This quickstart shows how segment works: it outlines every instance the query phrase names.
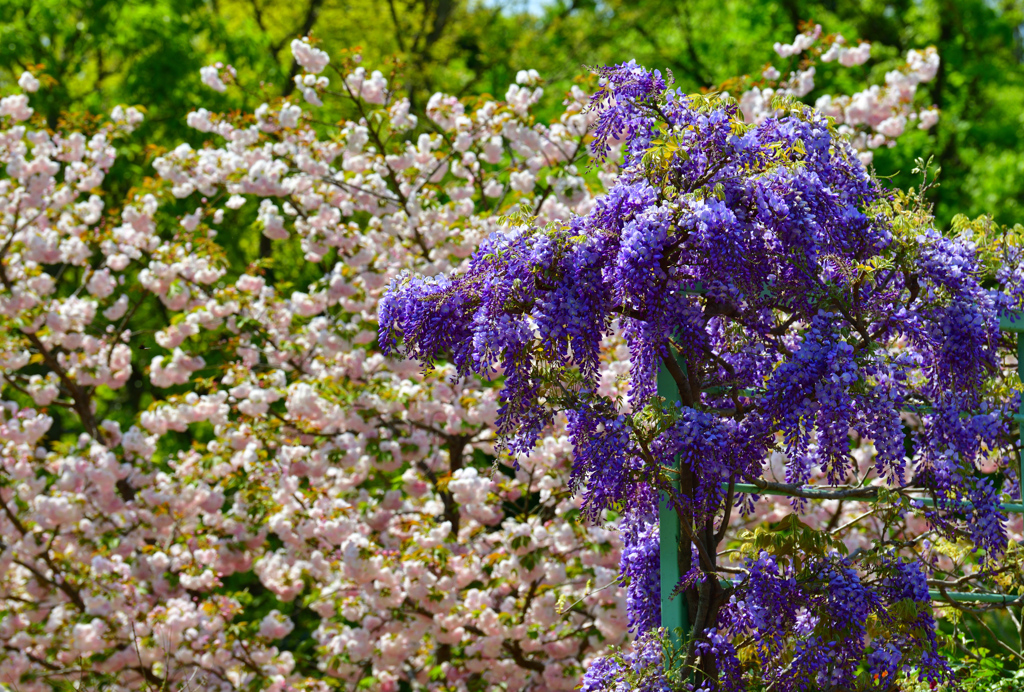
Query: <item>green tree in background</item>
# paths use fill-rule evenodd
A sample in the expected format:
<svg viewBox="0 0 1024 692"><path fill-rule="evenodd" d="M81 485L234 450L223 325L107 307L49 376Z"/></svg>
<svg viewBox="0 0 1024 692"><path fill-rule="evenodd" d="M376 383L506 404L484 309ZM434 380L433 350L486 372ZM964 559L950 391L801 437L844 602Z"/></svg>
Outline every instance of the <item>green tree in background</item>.
<svg viewBox="0 0 1024 692"><path fill-rule="evenodd" d="M186 114L202 105L227 110L245 105L231 94L218 94L200 84L199 69L211 61L211 54L243 66L253 83L280 75L281 69L268 50L266 37L243 26L229 28L211 5L201 0L3 0L0 4L0 87L17 79L26 68L40 74L44 87L33 97L33 105L54 128L63 113L101 113L120 103L143 106L147 115L132 146L126 148L103 184L111 199L123 199L127 191L153 174L149 162L154 151L183 142L200 143L199 133L185 125Z"/></svg>
<svg viewBox="0 0 1024 692"><path fill-rule="evenodd" d="M144 105L147 110L147 137L167 144L187 138L192 131L183 122L187 112L201 105L231 107L230 97L215 94L201 86L198 69L209 62L211 53L248 68L264 79L274 79L281 70L269 54L267 37L242 25L229 27L213 6L201 0L5 0L0 32L0 64L3 81L14 80L29 66L39 66L52 79L33 101L53 126L62 111L101 111L119 102Z"/></svg>
<svg viewBox="0 0 1024 692"><path fill-rule="evenodd" d="M1011 223L1024 219L1024 6L1023 0L861 0L856 2L779 0L752 3L739 0L604 0L555 0L551 2L436 0L170 0L115 2L108 0L6 0L0 35L0 79L13 80L29 65L41 65L56 82L43 97L45 112L52 123L62 109L104 110L117 102L141 104L149 110L146 135L151 142L168 145L195 137L184 125L185 114L202 103L226 108L258 105L258 99L292 92L295 70L287 45L295 36L312 31L330 53L359 46L368 66L384 68L392 58L415 107L436 89L460 95L499 91L519 69L536 68L557 87L566 86L589 66L635 59L641 64L670 70L685 89L713 88L733 74L757 74L767 62L784 65L767 47L775 41L790 42L801 21L814 20L830 31L874 42L873 59L865 68L876 82L910 48L935 44L943 60L939 74L925 93L943 112L934 131L909 135L901 147L876 154L876 170L908 186L914 157L934 153L943 173L935 198L938 220L946 223L955 212L992 214L998 222ZM198 67L218 59L238 67L242 84L263 84L263 93L215 95L199 85ZM821 94L863 74L834 75L823 69L817 80ZM552 114L563 89L549 88Z"/></svg>
<svg viewBox="0 0 1024 692"><path fill-rule="evenodd" d="M932 152L944 170L935 200L939 222L947 222L954 213L991 214L999 221L1012 224L1024 218L1024 50L1024 4L1018 0L861 0L857 2L786 0L753 3L712 0L585 3L560 0L549 8L538 28L542 38L533 42L536 55L596 65L634 58L641 64L671 69L678 82L686 88L713 87L733 74L757 74L767 61L779 65L778 56L764 49L775 41L789 42L803 20L820 22L826 31L842 33L849 38L873 41L873 59L866 67L879 82L895 58L912 48L935 44L943 61L938 76L926 91L942 112L939 124L931 133L915 133L893 150L876 153L876 167L881 175L899 174L895 182L906 187L914 183L910 175L914 158ZM831 74L820 74L817 93L830 85ZM562 65L544 65L546 75L560 70Z"/></svg>

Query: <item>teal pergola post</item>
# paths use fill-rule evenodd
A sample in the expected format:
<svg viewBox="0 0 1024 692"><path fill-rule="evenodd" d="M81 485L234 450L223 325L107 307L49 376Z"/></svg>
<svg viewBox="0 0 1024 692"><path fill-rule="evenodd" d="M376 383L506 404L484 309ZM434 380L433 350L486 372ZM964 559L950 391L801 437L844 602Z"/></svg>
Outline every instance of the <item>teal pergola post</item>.
<svg viewBox="0 0 1024 692"><path fill-rule="evenodd" d="M1019 463L1019 483L1021 503L1024 503L1024 395L1022 395L1020 407L1018 414L1017 420L1019 428L1019 439L1021 447ZM1018 329L1017 334L1017 363L1018 375L1022 383L1024 383L1024 335ZM1018 319L1018 327L1020 326Z"/></svg>
<svg viewBox="0 0 1024 692"><path fill-rule="evenodd" d="M1004 331L1016 332L1017 340L1017 370L1021 383L1024 384L1024 314L1018 313L1010 317L1000 318L1000 328ZM1024 396L1023 396L1018 414L1015 418L1019 427L1019 439L1021 446L1019 465L1019 478L1021 503L1024 503Z"/></svg>
<svg viewBox="0 0 1024 692"><path fill-rule="evenodd" d="M688 612L685 595L681 593L673 595L676 586L680 581L679 565L680 527L678 513L668 505L668 497L663 494L659 502L660 556L660 588L661 626L667 629L676 646L681 646L688 634L689 626ZM679 401L679 393L675 382L662 364L657 377L658 394L670 402ZM682 632L682 640L676 641L676 631L681 628Z"/></svg>

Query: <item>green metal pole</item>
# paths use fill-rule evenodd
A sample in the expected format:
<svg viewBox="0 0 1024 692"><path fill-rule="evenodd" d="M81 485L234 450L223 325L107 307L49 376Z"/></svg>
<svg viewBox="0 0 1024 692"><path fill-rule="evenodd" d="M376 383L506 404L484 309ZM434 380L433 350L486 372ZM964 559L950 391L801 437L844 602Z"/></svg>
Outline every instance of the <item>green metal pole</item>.
<svg viewBox="0 0 1024 692"><path fill-rule="evenodd" d="M677 647L682 646L689 633L689 624L688 611L685 597L681 592L672 596L676 586L680 581L678 552L681 543L679 518L675 509L669 508L667 496L663 495L659 503L661 626L667 629L670 636ZM674 380L662 364L657 377L658 394L670 402L679 401L679 392ZM676 632L677 628L682 630L681 638L677 639Z"/></svg>
<svg viewBox="0 0 1024 692"><path fill-rule="evenodd" d="M1017 344L1018 376L1024 384L1024 314L1017 313L1011 316L1000 318L1000 328L1004 331L1017 332ZM1019 425L1020 433L1020 442L1022 448L1020 462L1020 479L1021 500L1024 504L1024 398L1019 413L1015 418Z"/></svg>
<svg viewBox="0 0 1024 692"><path fill-rule="evenodd" d="M1019 434L1019 438L1021 446L1020 459L1019 478L1021 503L1024 504L1024 422L1021 422L1022 418L1018 418ZM1018 376L1024 384L1024 334L1018 331L1017 334L1017 346ZM1020 417L1024 417L1024 397L1022 397L1019 413Z"/></svg>

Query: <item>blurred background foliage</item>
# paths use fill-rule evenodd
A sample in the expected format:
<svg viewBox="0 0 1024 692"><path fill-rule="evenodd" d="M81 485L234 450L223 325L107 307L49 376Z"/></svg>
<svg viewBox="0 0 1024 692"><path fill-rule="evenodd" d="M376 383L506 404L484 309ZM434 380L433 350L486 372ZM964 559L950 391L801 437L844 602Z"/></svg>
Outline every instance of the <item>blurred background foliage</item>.
<svg viewBox="0 0 1024 692"><path fill-rule="evenodd" d="M185 126L185 114L198 106L214 109L250 108L276 95L289 95L294 71L288 44L293 37L311 31L332 54L359 46L366 66L402 74L402 86L417 107L436 89L456 94L490 93L500 97L519 69L535 68L549 81L547 113L555 116L563 89L593 66L633 59L649 67L669 70L684 89L714 88L733 75L758 74L767 62L786 68L770 48L775 41L791 42L801 22L813 19L828 31L874 42L873 58L865 67L837 72L833 64L820 68L814 97L838 88L853 88L869 79L877 83L908 49L935 44L943 60L940 71L923 96L943 111L938 128L904 137L897 148L876 153L877 173L908 187L914 157L933 154L942 169L941 186L933 193L939 219L944 224L956 213L990 214L1001 224L1024 220L1024 0L485 0L34 0L2 0L0 23L0 84L14 80L29 65L42 65L54 83L33 98L53 125L63 110L102 110L120 102L145 106L149 118L139 141L166 146L202 138ZM215 60L235 65L244 89L218 94L200 85L198 68ZM128 158L118 174L126 180L140 173L145 158L141 146L137 156Z"/></svg>

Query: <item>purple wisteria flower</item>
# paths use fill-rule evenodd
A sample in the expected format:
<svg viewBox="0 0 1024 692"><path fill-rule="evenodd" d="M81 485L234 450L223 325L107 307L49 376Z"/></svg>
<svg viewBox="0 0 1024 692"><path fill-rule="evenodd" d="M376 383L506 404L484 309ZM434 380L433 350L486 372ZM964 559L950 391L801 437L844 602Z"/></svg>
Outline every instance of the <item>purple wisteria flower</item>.
<svg viewBox="0 0 1024 692"><path fill-rule="evenodd" d="M686 689L743 690L755 682L780 690L838 690L910 673L938 681L949 673L938 652L925 577L916 563L899 554L913 542L885 541L855 556L812 549L797 562L768 550L724 572L717 550L734 505L729 483L768 485L761 472L773 453L787 459L786 481L801 485L816 477L864 497L884 486L895 517L907 512L906 496L927 493L935 501L926 518L944 536L969 538L991 562L1007 547L998 480L979 472L983 461L1005 467L1012 457L1007 420L1020 401L1002 382L1000 313L1022 305L1018 266L987 273L970 238L938 232L920 210L909 210L866 172L856 155L824 117L795 105L756 125L745 124L734 101L712 95L687 95L667 86L663 77L631 62L602 70L593 108L601 109L592 144L595 156L608 156L611 141L623 141L625 156L618 181L587 215L537 229L526 225L494 234L476 251L465 274L429 279L406 276L394 281L380 307L380 345L430 363L445 358L463 375L503 373L498 448L511 456L530 451L556 415L565 415L575 454L572 478L591 521L608 509L620 511L625 542L621 565L628 584L631 628L641 637L637 657L656 655L660 602L656 496L663 494L680 519L679 597L687 602L694 634L680 646ZM582 689L615 691L671 684L666 669L637 683L637 658L598 662L587 672ZM629 396L625 402L600 396L602 339L621 337L630 353ZM872 476L860 479L850 449L851 433L874 444ZM679 394L676 401L656 397L659 371Z"/></svg>

